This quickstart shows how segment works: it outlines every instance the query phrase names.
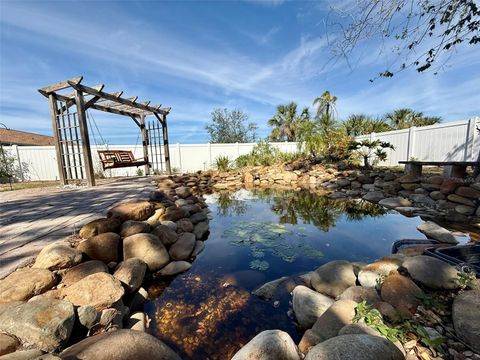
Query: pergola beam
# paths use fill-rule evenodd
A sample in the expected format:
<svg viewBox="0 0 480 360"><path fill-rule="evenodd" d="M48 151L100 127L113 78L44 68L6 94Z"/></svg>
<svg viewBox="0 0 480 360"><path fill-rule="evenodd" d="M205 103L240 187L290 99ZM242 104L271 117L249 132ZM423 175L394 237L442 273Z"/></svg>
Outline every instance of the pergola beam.
<svg viewBox="0 0 480 360"><path fill-rule="evenodd" d="M135 108L148 111L154 113L160 113L162 114L167 113L162 109L156 109L148 105L142 105L141 103L137 103L121 97L116 97L111 94L102 91L98 91L90 87L79 84L72 82L68 82L74 89L96 96L103 98L108 99L112 101L126 105L129 105Z"/></svg>
<svg viewBox="0 0 480 360"><path fill-rule="evenodd" d="M90 106L90 108L106 112L115 114L120 115L131 117L140 117L140 114L126 111L119 110L114 108L106 107L102 105L96 104L94 104Z"/></svg>
<svg viewBox="0 0 480 360"><path fill-rule="evenodd" d="M57 83L48 86L40 89L38 91L43 95L47 97L50 93L70 87L72 84L79 85L83 78L83 76L79 76L68 80L61 81Z"/></svg>

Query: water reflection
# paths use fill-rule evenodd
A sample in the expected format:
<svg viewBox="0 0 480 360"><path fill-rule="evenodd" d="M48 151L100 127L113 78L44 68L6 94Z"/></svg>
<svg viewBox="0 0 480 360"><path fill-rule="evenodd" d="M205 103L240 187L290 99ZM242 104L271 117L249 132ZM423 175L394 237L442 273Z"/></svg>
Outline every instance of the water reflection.
<svg viewBox="0 0 480 360"><path fill-rule="evenodd" d="M289 314L290 289L284 289L270 301L263 301L251 295L251 291L266 282L285 276L293 276L313 269L329 261L339 259L370 262L389 253L393 241L398 239L419 237L416 227L421 221L416 218L408 218L373 204L361 201L334 200L307 191L242 190L234 193L218 193L206 198L214 218L210 222L210 234L205 244L205 249L193 263L190 271L175 278L153 284L149 290L150 295L156 299L145 307L152 320L153 334L165 341L179 352L184 359L228 359L244 344L260 331L268 329L280 329L289 333L297 343L301 336Z"/></svg>

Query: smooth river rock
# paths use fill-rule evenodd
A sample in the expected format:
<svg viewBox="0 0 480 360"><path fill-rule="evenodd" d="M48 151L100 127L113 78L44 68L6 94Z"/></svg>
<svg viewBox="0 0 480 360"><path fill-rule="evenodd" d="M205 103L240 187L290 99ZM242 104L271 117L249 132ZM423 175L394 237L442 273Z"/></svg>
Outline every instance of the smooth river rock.
<svg viewBox="0 0 480 360"><path fill-rule="evenodd" d="M194 234L185 232L181 234L176 242L169 248L169 253L172 258L176 260L185 260L189 259L193 251L196 242L196 238Z"/></svg>
<svg viewBox="0 0 480 360"><path fill-rule="evenodd" d="M84 225L81 229L79 233L80 237L86 239L102 233L111 232L117 232L119 229L121 224L121 220L114 218L100 218L102 219L97 219L90 222Z"/></svg>
<svg viewBox="0 0 480 360"><path fill-rule="evenodd" d="M420 255L421 256L410 257L406 259L402 265L408 272L413 279L425 285L430 288L439 290L442 289L449 290L459 288L458 277L458 271L452 266L436 258Z"/></svg>
<svg viewBox="0 0 480 360"><path fill-rule="evenodd" d="M392 343L386 339L378 336L363 334L352 334L350 335L343 335L332 338L319 344L312 348L305 358L305 360L380 360L403 360L404 356L400 350Z"/></svg>
<svg viewBox="0 0 480 360"><path fill-rule="evenodd" d="M48 290L54 286L56 282L54 274L51 271L44 269L24 268L15 271L2 280L0 280L0 303L6 303L14 301L25 301L36 295L38 295Z"/></svg>
<svg viewBox="0 0 480 360"><path fill-rule="evenodd" d="M17 348L20 345L18 340L14 337L6 334L0 333L0 356L8 354L14 352Z"/></svg>
<svg viewBox="0 0 480 360"><path fill-rule="evenodd" d="M252 294L266 300L270 300L272 299L282 283L288 279L288 277L282 277L277 279L276 279L266 283L262 285L258 288L252 292Z"/></svg>
<svg viewBox="0 0 480 360"><path fill-rule="evenodd" d="M14 305L0 310L0 330L4 332L15 336L23 342L32 344L44 351L53 351L69 339L75 320L74 307L70 302L56 299L49 297L40 295L33 298L27 302Z"/></svg>
<svg viewBox="0 0 480 360"><path fill-rule="evenodd" d="M100 272L88 276L68 287L60 289L60 293L63 298L77 306L82 306L89 305L94 306L97 310L101 310L110 307L119 300L121 299L124 294L124 289L119 281L109 274Z"/></svg>
<svg viewBox="0 0 480 360"><path fill-rule="evenodd" d="M348 288L355 285L356 281L356 277L354 272L353 265L347 261L341 260L332 261L320 267L313 272L311 278L311 285L316 291L335 298L343 293Z"/></svg>
<svg viewBox="0 0 480 360"><path fill-rule="evenodd" d="M398 274L388 276L384 281L381 288L381 296L384 301L390 304L405 314L411 313L412 315L416 310L417 306L421 304L420 299L424 292L412 281L408 278Z"/></svg>
<svg viewBox="0 0 480 360"><path fill-rule="evenodd" d="M150 232L150 225L147 223L142 221L128 220L122 224L120 232L121 237L123 238L139 233L146 233Z"/></svg>
<svg viewBox="0 0 480 360"><path fill-rule="evenodd" d="M175 225L175 229L171 226L167 225L160 225L156 227L155 228L152 232L155 236L156 235L165 246L168 247L175 243L178 239L179 235L176 232L176 223L171 223Z"/></svg>
<svg viewBox="0 0 480 360"><path fill-rule="evenodd" d="M315 322L335 301L329 297L312 290L304 286L300 285L293 290L293 310L299 324L304 328L310 328Z"/></svg>
<svg viewBox="0 0 480 360"><path fill-rule="evenodd" d="M120 263L115 270L113 276L121 282L125 288L127 293L132 293L136 291L142 284L144 279L147 268L147 264L139 258L130 258Z"/></svg>
<svg viewBox="0 0 480 360"><path fill-rule="evenodd" d="M157 274L163 276L172 276L186 271L191 268L192 265L189 262L185 261L173 261L167 265L158 272Z"/></svg>
<svg viewBox="0 0 480 360"><path fill-rule="evenodd" d="M166 344L152 336L142 331L131 330L123 329L86 338L63 351L59 356L64 360L92 359L99 360L129 360L133 359L138 360L182 360L171 348L169 348Z"/></svg>
<svg viewBox="0 0 480 360"><path fill-rule="evenodd" d="M358 304L351 300L338 300L332 305L317 319L312 328L312 331L323 341L328 339L337 335L341 328L348 324L351 324L354 316L355 316L355 309Z"/></svg>
<svg viewBox="0 0 480 360"><path fill-rule="evenodd" d="M81 251L60 243L54 243L44 247L38 255L35 262L33 266L35 268L39 268L53 270L68 268L76 265L82 261L82 255Z"/></svg>
<svg viewBox="0 0 480 360"><path fill-rule="evenodd" d="M452 310L452 317L456 335L470 345L475 352L480 353L480 290L470 290L459 294L454 300Z"/></svg>
<svg viewBox="0 0 480 360"><path fill-rule="evenodd" d="M147 265L150 271L156 271L167 265L170 260L170 257L165 247L159 238L152 234L140 233L128 237L123 240L123 247L124 259L127 259L136 257L144 261Z"/></svg>
<svg viewBox="0 0 480 360"><path fill-rule="evenodd" d="M257 335L244 346L233 356L231 360L300 360L301 358L296 345L287 333L279 330L266 330Z"/></svg>
<svg viewBox="0 0 480 360"><path fill-rule="evenodd" d="M369 305L373 306L381 301L379 296L375 288L358 286L353 286L346 289L337 299L340 300L351 300L359 303L365 300Z"/></svg>
<svg viewBox="0 0 480 360"><path fill-rule="evenodd" d="M146 220L155 213L155 208L154 204L147 201L137 200L130 201L124 202L115 206L108 211L107 216L110 217L117 218L123 221L130 220L141 221Z"/></svg>
<svg viewBox="0 0 480 360"><path fill-rule="evenodd" d="M92 259L99 260L107 264L112 261L114 262L118 261L118 245L120 241L120 237L118 234L111 232L107 232L92 237L79 243L77 249L84 253Z"/></svg>
<svg viewBox="0 0 480 360"><path fill-rule="evenodd" d="M102 261L96 260L91 260L93 261L88 261L75 266L67 270L62 276L62 282L67 286L71 285L90 275L101 272L108 273L108 267Z"/></svg>
<svg viewBox="0 0 480 360"><path fill-rule="evenodd" d="M431 221L427 221L416 228L424 234L429 238L437 240L441 242L455 245L458 244L458 241L452 233L446 229Z"/></svg>
<svg viewBox="0 0 480 360"><path fill-rule="evenodd" d="M407 199L400 197L393 197L389 198L386 198L382 200L379 201L378 204L388 208L393 209L399 207L411 207L412 203Z"/></svg>

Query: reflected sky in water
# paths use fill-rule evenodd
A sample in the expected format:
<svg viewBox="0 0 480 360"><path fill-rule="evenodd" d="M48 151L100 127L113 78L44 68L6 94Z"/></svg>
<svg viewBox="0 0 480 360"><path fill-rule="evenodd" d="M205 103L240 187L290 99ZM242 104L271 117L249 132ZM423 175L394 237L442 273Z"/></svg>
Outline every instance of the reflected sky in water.
<svg viewBox="0 0 480 360"><path fill-rule="evenodd" d="M186 273L167 281L154 283L149 291L157 299L147 304L146 309L152 319L152 333L168 343L186 359L228 359L244 344L260 331L268 329L281 329L288 332L296 342L300 340L302 330L297 328L288 310L292 283L285 284L271 301L262 301L249 293L265 282L284 276L291 276L310 271L327 262L338 259L369 262L389 254L393 241L404 238L425 238L415 227L422 222L419 218L408 218L368 202L335 200L305 191L253 191L241 190L235 193L219 193L211 195L207 198L211 212L210 230L205 249L193 263L192 268Z"/></svg>

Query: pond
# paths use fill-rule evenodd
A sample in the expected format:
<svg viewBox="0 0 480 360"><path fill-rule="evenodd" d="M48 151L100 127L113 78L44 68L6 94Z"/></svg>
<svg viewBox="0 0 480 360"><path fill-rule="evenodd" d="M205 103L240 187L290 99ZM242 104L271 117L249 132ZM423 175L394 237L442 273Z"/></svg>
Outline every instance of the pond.
<svg viewBox="0 0 480 360"><path fill-rule="evenodd" d="M257 297L250 293L266 282L285 276L297 275L310 271L327 262L338 259L353 261L371 262L390 253L392 244L396 240L404 238L424 238L415 228L422 222L419 218L409 218L371 203L358 200L335 200L306 191L241 190L234 193L218 193L206 197L211 211L210 232L205 249L197 258L189 271L171 280L153 284L149 290L150 295L157 298L148 303L145 308L152 320L150 327L153 334L167 343L186 359L229 359L238 349L259 332L268 329L280 329L288 332L297 344L301 337L301 330L296 328L289 304L291 298L287 289L268 302Z"/></svg>

